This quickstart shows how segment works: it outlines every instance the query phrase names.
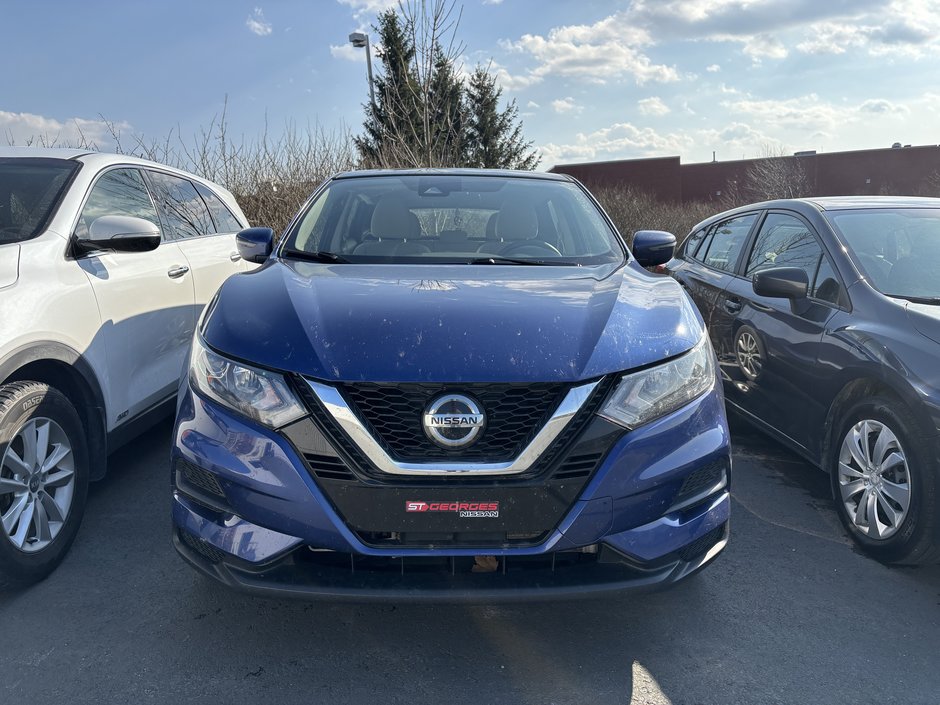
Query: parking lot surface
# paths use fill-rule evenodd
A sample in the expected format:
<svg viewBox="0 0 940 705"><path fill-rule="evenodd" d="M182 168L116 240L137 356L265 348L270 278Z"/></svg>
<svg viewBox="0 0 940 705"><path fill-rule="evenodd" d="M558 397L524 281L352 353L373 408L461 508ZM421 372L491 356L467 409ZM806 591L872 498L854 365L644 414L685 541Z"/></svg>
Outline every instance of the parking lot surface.
<svg viewBox="0 0 940 705"><path fill-rule="evenodd" d="M200 578L175 555L169 541L168 450L170 427L166 422L111 458L109 478L92 487L87 517L71 554L51 578L25 591L0 594L0 703L222 702L227 703L675 703L938 703L940 692L940 567L889 569L857 553L843 532L829 500L827 478L780 447L736 423L731 544L718 561L692 580L666 592L582 601L509 606L377 605L283 602L242 596Z"/></svg>

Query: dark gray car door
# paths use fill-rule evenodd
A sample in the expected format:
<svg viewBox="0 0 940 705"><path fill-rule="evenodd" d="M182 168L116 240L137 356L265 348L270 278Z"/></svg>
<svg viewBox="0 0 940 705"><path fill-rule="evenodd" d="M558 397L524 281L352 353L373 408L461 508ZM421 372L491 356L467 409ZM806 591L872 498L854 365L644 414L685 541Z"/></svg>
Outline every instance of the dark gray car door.
<svg viewBox="0 0 940 705"><path fill-rule="evenodd" d="M813 392L820 388L813 376L821 373L816 363L821 339L827 322L836 309L839 293L835 272L812 227L795 213L771 211L761 224L741 271L719 296L712 325L724 331L723 336L730 343L722 348L719 361L730 381L726 386L727 400L805 447L812 427L826 416L825 401ZM805 270L810 286L809 297L798 301L758 296L753 290L752 279L757 272L774 267L797 267Z"/></svg>

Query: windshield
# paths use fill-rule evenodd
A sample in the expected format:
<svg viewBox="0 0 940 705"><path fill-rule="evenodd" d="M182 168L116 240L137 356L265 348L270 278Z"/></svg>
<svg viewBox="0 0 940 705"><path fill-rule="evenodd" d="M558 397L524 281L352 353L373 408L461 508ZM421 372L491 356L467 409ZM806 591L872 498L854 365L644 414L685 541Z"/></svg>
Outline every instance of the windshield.
<svg viewBox="0 0 940 705"><path fill-rule="evenodd" d="M886 295L911 299L937 299L940 295L940 209L906 209L874 209L827 212L826 216L842 235L845 243L855 254L867 277L874 287Z"/></svg>
<svg viewBox="0 0 940 705"><path fill-rule="evenodd" d="M616 235L588 196L576 184L538 179L491 176L458 176L442 174L362 177L333 180L309 207L289 233L281 255L296 256L330 253L350 262L457 263L591 265L623 261L624 252Z"/></svg>
<svg viewBox="0 0 940 705"><path fill-rule="evenodd" d="M71 176L78 168L78 163L71 160L15 157L11 158L0 158L0 244L29 239L40 233L53 211Z"/></svg>

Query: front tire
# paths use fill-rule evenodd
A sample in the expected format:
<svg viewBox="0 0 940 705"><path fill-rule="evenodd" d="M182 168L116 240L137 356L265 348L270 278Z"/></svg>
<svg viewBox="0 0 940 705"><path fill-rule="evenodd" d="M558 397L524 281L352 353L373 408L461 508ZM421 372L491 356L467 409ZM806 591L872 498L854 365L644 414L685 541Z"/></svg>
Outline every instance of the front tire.
<svg viewBox="0 0 940 705"><path fill-rule="evenodd" d="M20 587L42 580L59 565L72 544L82 519L87 494L89 461L83 425L74 407L63 394L47 385L34 382L17 382L0 387L0 588Z"/></svg>
<svg viewBox="0 0 940 705"><path fill-rule="evenodd" d="M857 403L843 415L835 437L830 470L837 512L847 531L865 553L884 563L912 564L931 563L940 561L940 506L938 502L937 436L922 427L911 411L899 403L886 398L877 397Z"/></svg>

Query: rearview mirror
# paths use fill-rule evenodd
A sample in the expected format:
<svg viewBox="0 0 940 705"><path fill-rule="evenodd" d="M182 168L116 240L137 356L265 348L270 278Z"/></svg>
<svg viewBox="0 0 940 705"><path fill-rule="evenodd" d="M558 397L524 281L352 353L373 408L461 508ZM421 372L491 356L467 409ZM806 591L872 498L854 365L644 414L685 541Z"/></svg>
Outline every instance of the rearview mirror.
<svg viewBox="0 0 940 705"><path fill-rule="evenodd" d="M668 232L651 230L642 230L636 232L633 240L632 253L639 264L644 267L651 267L667 263L673 258L676 244L676 239L674 235Z"/></svg>
<svg viewBox="0 0 940 705"><path fill-rule="evenodd" d="M272 229L264 227L253 227L242 230L236 234L236 243L238 252L245 261L258 264L265 262L273 251L274 233Z"/></svg>
<svg viewBox="0 0 940 705"><path fill-rule="evenodd" d="M145 252L154 250L162 243L159 227L151 221L138 217L115 215L106 215L96 219L90 224L88 238L77 239L76 244L79 249L85 252L99 250L121 252Z"/></svg>
<svg viewBox="0 0 940 705"><path fill-rule="evenodd" d="M752 283L753 290L757 295L773 298L784 298L792 300L805 298L808 293L808 277L804 269L793 267L777 267L755 273Z"/></svg>

